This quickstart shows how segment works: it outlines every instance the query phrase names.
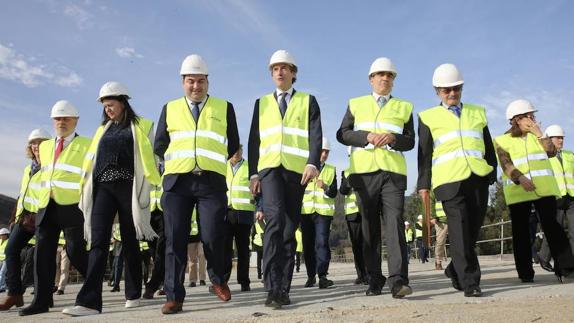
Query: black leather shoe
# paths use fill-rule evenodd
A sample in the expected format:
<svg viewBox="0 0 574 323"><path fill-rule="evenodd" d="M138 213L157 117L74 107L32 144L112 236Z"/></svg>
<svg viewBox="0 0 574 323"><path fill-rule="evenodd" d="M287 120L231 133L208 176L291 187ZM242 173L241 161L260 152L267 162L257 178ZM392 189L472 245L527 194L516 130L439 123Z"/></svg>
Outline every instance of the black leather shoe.
<svg viewBox="0 0 574 323"><path fill-rule="evenodd" d="M289 296L290 295L286 292L282 292L277 295L276 300L279 304L284 305L290 305L291 303Z"/></svg>
<svg viewBox="0 0 574 323"><path fill-rule="evenodd" d="M474 287L464 291L464 296L467 297L480 297L482 296L482 292L480 288L478 287Z"/></svg>
<svg viewBox="0 0 574 323"><path fill-rule="evenodd" d="M282 305L278 300L278 298L274 292L269 292L267 298L265 302L265 306L268 307L270 307L275 309L279 309L283 306Z"/></svg>
<svg viewBox="0 0 574 323"><path fill-rule="evenodd" d="M194 282L190 282L188 286L189 287L191 288L196 287L196 283Z"/></svg>
<svg viewBox="0 0 574 323"><path fill-rule="evenodd" d="M554 270L552 266L549 262L545 261L546 260L539 259L539 263L542 269L549 272L554 272Z"/></svg>
<svg viewBox="0 0 574 323"><path fill-rule="evenodd" d="M412 291L411 287L401 282L397 282L391 289L392 297L398 299L402 298L405 296L412 294Z"/></svg>
<svg viewBox="0 0 574 323"><path fill-rule="evenodd" d="M31 305L19 311L19 315L22 316L34 315L37 314L49 312L49 307L45 306L43 306Z"/></svg>
<svg viewBox="0 0 574 323"><path fill-rule="evenodd" d="M361 278L356 278L353 283L355 284L353 285L359 285L363 284L363 279Z"/></svg>
<svg viewBox="0 0 574 323"><path fill-rule="evenodd" d="M456 289L457 290L462 291L463 289L460 285L459 281L458 283L458 279L456 276L450 275L449 270L448 272L448 267L446 268L444 272L445 276L451 279L452 287Z"/></svg>
<svg viewBox="0 0 574 323"><path fill-rule="evenodd" d="M250 284L241 284L241 290L242 292L246 292L251 291Z"/></svg>
<svg viewBox="0 0 574 323"><path fill-rule="evenodd" d="M112 292L119 292L120 290L120 288L118 287L114 287L109 291Z"/></svg>
<svg viewBox="0 0 574 323"><path fill-rule="evenodd" d="M205 280L200 280L200 286L205 286L206 284Z"/></svg>
<svg viewBox="0 0 574 323"><path fill-rule="evenodd" d="M314 287L314 286L316 283L316 279L315 277L311 277L309 278L308 278L304 286L305 288Z"/></svg>
<svg viewBox="0 0 574 323"><path fill-rule="evenodd" d="M533 278L521 278L521 282L524 283L532 283L534 282Z"/></svg>
<svg viewBox="0 0 574 323"><path fill-rule="evenodd" d="M334 282L331 280L330 280L323 276L324 277L320 277L319 282L319 288L321 289L325 289L334 285Z"/></svg>
<svg viewBox="0 0 574 323"><path fill-rule="evenodd" d="M64 290L58 289L55 294L58 295L63 295L64 294Z"/></svg>
<svg viewBox="0 0 574 323"><path fill-rule="evenodd" d="M374 296L381 295L382 291L382 288L378 286L373 285L369 285L369 286L366 292L366 296Z"/></svg>

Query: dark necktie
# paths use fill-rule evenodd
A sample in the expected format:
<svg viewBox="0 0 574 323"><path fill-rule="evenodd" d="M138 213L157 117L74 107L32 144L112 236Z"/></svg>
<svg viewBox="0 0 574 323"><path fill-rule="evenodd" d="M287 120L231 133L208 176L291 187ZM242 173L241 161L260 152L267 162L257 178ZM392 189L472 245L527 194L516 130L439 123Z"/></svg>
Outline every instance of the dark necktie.
<svg viewBox="0 0 574 323"><path fill-rule="evenodd" d="M56 161L61 153L63 149L63 145L65 140L63 139L65 138L60 138L57 145L54 156L54 161Z"/></svg>
<svg viewBox="0 0 574 323"><path fill-rule="evenodd" d="M192 104L192 110L191 110L193 118L196 123L198 122L199 114L199 104L194 102Z"/></svg>
<svg viewBox="0 0 574 323"><path fill-rule="evenodd" d="M287 92L284 92L280 94L280 98L281 97L279 106L282 117L284 117L286 112L287 106L286 98Z"/></svg>
<svg viewBox="0 0 574 323"><path fill-rule="evenodd" d="M451 112L452 112L458 117L460 117L461 111L459 107L454 105L453 105L448 108Z"/></svg>

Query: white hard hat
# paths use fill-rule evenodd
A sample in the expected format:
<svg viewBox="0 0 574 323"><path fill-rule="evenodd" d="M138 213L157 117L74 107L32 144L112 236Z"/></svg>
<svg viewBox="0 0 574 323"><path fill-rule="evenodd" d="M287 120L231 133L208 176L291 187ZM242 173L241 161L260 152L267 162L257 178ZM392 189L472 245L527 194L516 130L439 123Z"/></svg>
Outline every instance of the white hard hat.
<svg viewBox="0 0 574 323"><path fill-rule="evenodd" d="M535 110L532 104L527 100L523 99L519 99L519 100L512 101L508 106L506 110L506 118L511 121L513 117L518 115L525 114L531 112L535 112L538 110Z"/></svg>
<svg viewBox="0 0 574 323"><path fill-rule="evenodd" d="M417 218L417 220L422 220L423 218L423 217L420 213Z"/></svg>
<svg viewBox="0 0 574 323"><path fill-rule="evenodd" d="M410 225L410 224L407 220L406 222L405 220L404 225Z"/></svg>
<svg viewBox="0 0 574 323"><path fill-rule="evenodd" d="M79 113L77 109L68 101L64 100L59 100L61 101L56 102L52 108L51 113L51 118L62 117L79 117Z"/></svg>
<svg viewBox="0 0 574 323"><path fill-rule="evenodd" d="M297 65L293 57L290 53L285 50L280 49L274 52L270 59L269 63L269 67L270 69L276 64L283 63L292 65L296 69L297 69Z"/></svg>
<svg viewBox="0 0 574 323"><path fill-rule="evenodd" d="M189 75L193 74L208 75L208 68L206 62L202 58L202 57L196 54L193 54L186 57L182 63L180 71L180 75Z"/></svg>
<svg viewBox="0 0 574 323"><path fill-rule="evenodd" d="M46 130L39 128L38 129L31 130L33 131L29 134L28 138L28 142L29 142L36 139L51 139L52 137Z"/></svg>
<svg viewBox="0 0 574 323"><path fill-rule="evenodd" d="M111 82L106 82L101 88L99 92L99 96L96 101L101 101L104 97L126 96L129 100L130 96L127 87L121 83L113 81L109 81Z"/></svg>
<svg viewBox="0 0 574 323"><path fill-rule="evenodd" d="M0 228L0 235L6 235L10 234L10 230L6 228L2 228L1 230Z"/></svg>
<svg viewBox="0 0 574 323"><path fill-rule="evenodd" d="M546 136L549 137L564 137L565 135L563 129L558 125L550 125L550 126L546 128L545 133Z"/></svg>
<svg viewBox="0 0 574 323"><path fill-rule="evenodd" d="M331 149L329 140L325 137L323 137L322 140L322 150L328 150L330 151Z"/></svg>
<svg viewBox="0 0 574 323"><path fill-rule="evenodd" d="M432 83L434 87L444 88L445 87L451 87L463 84L464 80L462 75L454 64L442 64L436 68L433 74Z"/></svg>
<svg viewBox="0 0 574 323"><path fill-rule="evenodd" d="M379 57L372 63L369 72L369 78L372 74L380 72L391 72L396 78L397 72L396 68L395 66L389 58L383 57Z"/></svg>

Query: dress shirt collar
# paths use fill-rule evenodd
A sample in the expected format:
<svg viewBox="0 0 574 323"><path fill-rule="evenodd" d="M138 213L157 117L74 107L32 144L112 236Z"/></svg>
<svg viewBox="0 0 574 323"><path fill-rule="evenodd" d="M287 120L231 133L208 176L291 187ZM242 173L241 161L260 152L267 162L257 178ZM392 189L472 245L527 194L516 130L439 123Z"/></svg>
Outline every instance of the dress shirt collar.
<svg viewBox="0 0 574 323"><path fill-rule="evenodd" d="M294 89L292 87L286 91L283 91L279 89L276 89L276 93L277 99L278 100L280 99L280 95L285 92L287 93L287 95L286 100L288 101L292 97Z"/></svg>
<svg viewBox="0 0 574 323"><path fill-rule="evenodd" d="M209 96L210 95L206 95L206 97L199 103L198 107L200 111L201 111L205 104ZM194 102L192 101L186 96L186 100L190 109L191 110L193 106Z"/></svg>
<svg viewBox="0 0 574 323"><path fill-rule="evenodd" d="M441 105L447 109L448 110L450 106L445 103L441 101ZM461 101L459 105L459 107L462 113L463 106L463 104Z"/></svg>
<svg viewBox="0 0 574 323"><path fill-rule="evenodd" d="M390 100L391 96L391 94L390 93L386 95L380 95L374 92L372 92L372 95L377 103L379 102L379 99L381 96L385 98L385 102L388 102Z"/></svg>
<svg viewBox="0 0 574 323"><path fill-rule="evenodd" d="M64 148L68 146L75 137L77 133L73 132L71 134L63 138L65 139L63 147L65 147ZM56 143L55 147L57 147L58 141L59 141L61 137L57 137L56 139Z"/></svg>

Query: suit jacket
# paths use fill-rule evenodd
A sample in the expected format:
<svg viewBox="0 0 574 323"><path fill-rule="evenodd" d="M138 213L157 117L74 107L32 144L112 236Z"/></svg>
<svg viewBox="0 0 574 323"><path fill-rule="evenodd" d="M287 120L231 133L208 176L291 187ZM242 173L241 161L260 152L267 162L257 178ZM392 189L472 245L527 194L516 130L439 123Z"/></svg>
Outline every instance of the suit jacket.
<svg viewBox="0 0 574 323"><path fill-rule="evenodd" d="M154 149L155 154L163 161L165 152L170 144L169 132L167 131L166 112L167 104L163 106L159 121L158 121L156 134L155 138ZM238 149L240 141L238 131L234 109L233 105L228 101L227 108L227 138L228 142L227 146L229 159ZM225 176L215 172L210 171L206 171L203 176L207 176L209 178L209 182L215 187L221 187L227 189ZM178 179L180 174L169 174L164 176L163 183L163 187L164 191L169 191L174 186Z"/></svg>
<svg viewBox="0 0 574 323"><path fill-rule="evenodd" d="M431 188L432 168L432 158L434 146L433 144L434 140L428 126L424 124L419 117L418 133L419 137L418 158L418 175L417 190ZM492 139L487 125L483 129L483 138L485 146L485 152L484 159L493 167L493 171L485 178L491 184L496 181L497 171L497 161ZM448 200L454 197L459 190L462 181L449 183L438 186L434 189L434 193L437 200Z"/></svg>
<svg viewBox="0 0 574 323"><path fill-rule="evenodd" d="M354 130L354 117L348 106L347 110L337 133L337 140L345 146L364 147L368 145L367 137L369 133L368 131L360 130ZM406 124L404 125L402 134L395 134L396 141L388 146L397 151L408 151L414 148L415 141L414 122L413 122L412 114ZM396 187L400 189L406 190L407 182L406 176L396 173L389 172L391 180ZM376 172L364 174L354 174L348 179L353 187L353 177L357 176L366 177L374 176L382 171L376 171Z"/></svg>
<svg viewBox="0 0 574 323"><path fill-rule="evenodd" d="M309 155L307 163L315 166L319 171L320 167L320 156L322 148L322 129L320 111L319 106L314 96L310 95L309 106ZM259 122L259 99L257 99L255 103L249 137L248 151L249 169L249 176L258 175L261 180L271 169L264 169L260 172L258 172L259 150L260 145ZM288 180L299 182L301 179L301 175L285 169ZM296 91L294 90L292 94L293 96ZM276 97L276 92L274 92L274 96Z"/></svg>

